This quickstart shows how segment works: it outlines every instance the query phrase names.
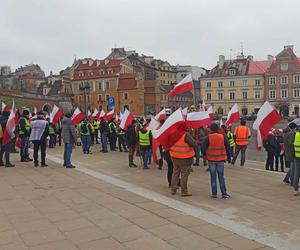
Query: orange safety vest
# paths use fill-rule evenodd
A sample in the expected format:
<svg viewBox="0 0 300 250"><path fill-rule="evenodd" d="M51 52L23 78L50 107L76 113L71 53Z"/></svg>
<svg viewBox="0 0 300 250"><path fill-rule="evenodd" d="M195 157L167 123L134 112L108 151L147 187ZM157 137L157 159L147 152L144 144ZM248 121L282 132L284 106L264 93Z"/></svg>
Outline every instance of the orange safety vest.
<svg viewBox="0 0 300 250"><path fill-rule="evenodd" d="M241 126L236 127L235 131L236 139L236 144L240 146L244 146L248 145L248 137L250 136L250 132L248 127L240 125Z"/></svg>
<svg viewBox="0 0 300 250"><path fill-rule="evenodd" d="M185 159L194 157L195 153L193 148L188 145L185 141L185 138L186 134L184 134L176 143L176 144L171 147L170 152L171 157L174 158Z"/></svg>
<svg viewBox="0 0 300 250"><path fill-rule="evenodd" d="M224 143L224 135L216 133L213 133L208 135L209 143L209 145L206 151L206 155L208 160L211 161L225 161L227 158L226 149Z"/></svg>

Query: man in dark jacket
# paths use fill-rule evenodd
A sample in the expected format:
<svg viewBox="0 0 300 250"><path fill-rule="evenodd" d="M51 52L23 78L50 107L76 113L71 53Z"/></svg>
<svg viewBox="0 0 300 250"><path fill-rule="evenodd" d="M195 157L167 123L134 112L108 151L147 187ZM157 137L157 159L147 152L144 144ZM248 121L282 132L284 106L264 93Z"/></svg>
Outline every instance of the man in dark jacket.
<svg viewBox="0 0 300 250"><path fill-rule="evenodd" d="M274 171L274 155L276 148L276 143L275 136L273 132L274 131L270 131L268 136L266 140L263 143L263 145L264 147L267 152L267 157L266 164L265 166L266 170Z"/></svg>
<svg viewBox="0 0 300 250"><path fill-rule="evenodd" d="M30 126L29 119L29 112L28 110L24 110L19 120L19 126L18 130L19 136L21 140L21 146L20 150L21 162L26 162L31 161L33 160L29 158L29 154L28 150L29 146Z"/></svg>
<svg viewBox="0 0 300 250"><path fill-rule="evenodd" d="M108 124L104 119L102 116L100 119L100 132L102 148L101 152L106 153L108 153L107 145L108 143L108 135L109 131Z"/></svg>
<svg viewBox="0 0 300 250"><path fill-rule="evenodd" d="M75 166L71 164L71 158L73 146L75 144L77 136L76 138L76 136L75 127L71 120L72 114L68 112L68 113L65 114L65 116L62 121L62 135L63 141L65 145L64 150L64 166L67 168L75 168Z"/></svg>
<svg viewBox="0 0 300 250"><path fill-rule="evenodd" d="M0 138L0 148L1 146L0 155L0 167L2 166L9 167L13 167L16 165L11 164L10 161L10 143L3 145L2 138ZM2 128L3 133L4 133L6 126L10 113L5 111L4 111L0 117L0 124ZM3 157L5 154L5 164L4 166Z"/></svg>
<svg viewBox="0 0 300 250"><path fill-rule="evenodd" d="M134 154L137 142L137 135L136 131L137 121L135 120L133 120L131 125L129 127L126 135L127 143L129 150L129 167L137 167L137 165L133 162L134 156Z"/></svg>
<svg viewBox="0 0 300 250"><path fill-rule="evenodd" d="M48 134L49 130L49 126L47 121L45 119L43 112L39 112L37 113L37 117L31 124L31 132L29 140L33 142L34 146L34 155L33 153L34 161L34 166L37 167L39 166L38 157L38 152L40 148L41 152L41 166L43 167L47 167L46 160L46 147Z"/></svg>

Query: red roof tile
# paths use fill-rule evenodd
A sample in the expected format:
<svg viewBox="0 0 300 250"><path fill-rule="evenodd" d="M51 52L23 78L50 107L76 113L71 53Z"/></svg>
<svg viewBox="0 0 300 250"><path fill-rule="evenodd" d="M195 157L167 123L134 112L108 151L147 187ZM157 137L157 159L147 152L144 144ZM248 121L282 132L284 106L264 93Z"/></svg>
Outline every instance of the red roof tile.
<svg viewBox="0 0 300 250"><path fill-rule="evenodd" d="M264 74L270 66L272 62L270 62L266 60L267 61L250 61L248 71L248 75L251 75Z"/></svg>

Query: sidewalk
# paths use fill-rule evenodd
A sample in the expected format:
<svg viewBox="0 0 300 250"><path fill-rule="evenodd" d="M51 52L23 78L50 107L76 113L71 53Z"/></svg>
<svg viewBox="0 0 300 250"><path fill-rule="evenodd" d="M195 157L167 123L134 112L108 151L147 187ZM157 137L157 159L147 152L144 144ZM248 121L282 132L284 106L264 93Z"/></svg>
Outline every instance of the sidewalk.
<svg viewBox="0 0 300 250"><path fill-rule="evenodd" d="M0 168L0 249L30 249L35 250L60 249L64 250L75 249L170 249L253 249L271 249L256 242L244 238L206 222L147 199L72 169L66 169L48 160L49 168L34 168L31 163L19 164L14 168ZM13 156L13 160L17 161L18 156Z"/></svg>

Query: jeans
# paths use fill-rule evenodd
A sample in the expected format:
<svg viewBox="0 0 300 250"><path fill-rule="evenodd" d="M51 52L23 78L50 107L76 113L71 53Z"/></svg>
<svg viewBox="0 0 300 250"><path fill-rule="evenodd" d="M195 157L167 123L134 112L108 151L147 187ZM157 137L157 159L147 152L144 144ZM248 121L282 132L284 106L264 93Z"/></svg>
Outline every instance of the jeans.
<svg viewBox="0 0 300 250"><path fill-rule="evenodd" d="M29 156L28 147L29 149L29 137L25 136L24 137L20 137L21 141L21 145L20 152L21 160L28 158Z"/></svg>
<svg viewBox="0 0 300 250"><path fill-rule="evenodd" d="M265 166L266 170L274 171L274 152L272 151L267 151L267 157L266 164Z"/></svg>
<svg viewBox="0 0 300 250"><path fill-rule="evenodd" d="M89 135L87 136L81 136L82 144L83 153L89 154L88 153L90 152L91 140L91 136Z"/></svg>
<svg viewBox="0 0 300 250"><path fill-rule="evenodd" d="M225 182L224 173L224 162L219 162L209 161L209 167L211 178L211 188L212 196L217 196L217 176L218 174L219 183L222 195L226 195L227 193Z"/></svg>
<svg viewBox="0 0 300 250"><path fill-rule="evenodd" d="M71 143L65 143L64 152L64 166L68 167L72 165L71 162L71 157L73 146L73 144Z"/></svg>
<svg viewBox="0 0 300 250"><path fill-rule="evenodd" d="M50 134L49 137L50 137L49 140L49 148L54 148L56 145L56 134Z"/></svg>
<svg viewBox="0 0 300 250"><path fill-rule="evenodd" d="M284 172L284 155L276 155L275 158L275 168L277 172L279 168L279 162L280 160L281 171Z"/></svg>
<svg viewBox="0 0 300 250"><path fill-rule="evenodd" d="M102 151L107 152L108 150L107 149L108 137L107 133L102 133L101 136L102 150Z"/></svg>
<svg viewBox="0 0 300 250"><path fill-rule="evenodd" d="M143 164L144 168L148 168L148 163L151 150L151 148L144 147L146 148L141 148L141 155L143 160Z"/></svg>
<svg viewBox="0 0 300 250"><path fill-rule="evenodd" d="M290 165L290 167L283 181L287 183L290 182L291 186L293 184L294 174L294 163L293 161L291 162L287 162L286 164Z"/></svg>
<svg viewBox="0 0 300 250"><path fill-rule="evenodd" d="M199 163L201 152L201 146L198 144L197 144L194 149L195 153L196 160L196 164L200 164Z"/></svg>
<svg viewBox="0 0 300 250"><path fill-rule="evenodd" d="M240 151L241 151L241 166L244 166L245 162L245 155L247 147L247 145L243 146L236 145L236 151L232 161L232 164L234 164L238 156Z"/></svg>
<svg viewBox="0 0 300 250"><path fill-rule="evenodd" d="M300 158L295 158L294 165L294 171L293 186L295 191L298 191L299 186L300 170Z"/></svg>
<svg viewBox="0 0 300 250"><path fill-rule="evenodd" d="M46 147L47 141L45 140L35 140L37 141L33 141L34 147L34 153L33 155L34 159L34 163L38 164L38 152L40 148L41 151L41 163L44 164L45 164L46 152Z"/></svg>

